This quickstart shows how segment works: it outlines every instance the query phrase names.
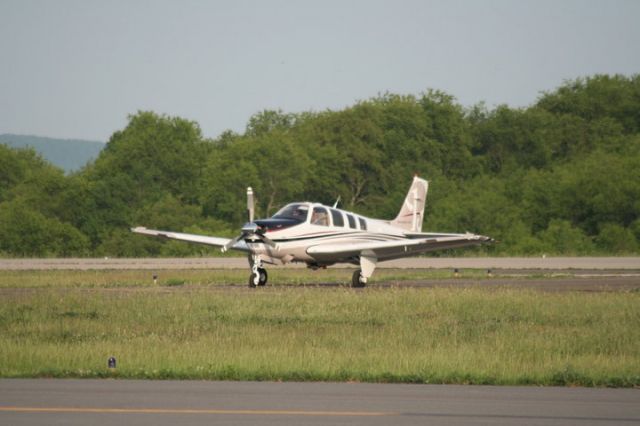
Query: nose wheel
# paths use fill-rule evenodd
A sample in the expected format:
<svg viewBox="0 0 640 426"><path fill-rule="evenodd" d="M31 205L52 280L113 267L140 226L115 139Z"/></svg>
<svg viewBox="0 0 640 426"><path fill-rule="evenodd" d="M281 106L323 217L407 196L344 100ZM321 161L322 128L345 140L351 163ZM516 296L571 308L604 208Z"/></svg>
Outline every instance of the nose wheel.
<svg viewBox="0 0 640 426"><path fill-rule="evenodd" d="M268 278L267 272L262 266L262 260L259 255L249 255L249 261L251 272L249 279L248 285L250 288L254 288L258 286L262 286L266 285Z"/></svg>
<svg viewBox="0 0 640 426"><path fill-rule="evenodd" d="M267 282L268 278L267 271L263 268L257 268L256 271L251 273L249 279L249 287L254 288L258 286L265 286Z"/></svg>

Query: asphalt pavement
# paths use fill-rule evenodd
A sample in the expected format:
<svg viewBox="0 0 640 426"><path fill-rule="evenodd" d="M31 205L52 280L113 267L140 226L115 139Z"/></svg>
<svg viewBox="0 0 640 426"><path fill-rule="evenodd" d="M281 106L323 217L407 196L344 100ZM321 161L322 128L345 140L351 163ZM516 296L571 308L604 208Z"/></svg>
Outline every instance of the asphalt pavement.
<svg viewBox="0 0 640 426"><path fill-rule="evenodd" d="M630 389L432 385L335 383L216 382L198 381L98 380L4 379L0 381L0 425L177 425L254 425L426 425L623 425L640 424L640 390Z"/></svg>

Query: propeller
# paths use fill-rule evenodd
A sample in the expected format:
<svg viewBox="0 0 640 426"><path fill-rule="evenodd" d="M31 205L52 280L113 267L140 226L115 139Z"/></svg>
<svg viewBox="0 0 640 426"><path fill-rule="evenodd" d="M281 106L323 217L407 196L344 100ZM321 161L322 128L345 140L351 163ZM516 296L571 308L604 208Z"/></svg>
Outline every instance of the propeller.
<svg viewBox="0 0 640 426"><path fill-rule="evenodd" d="M248 186L247 191L247 211L249 222L245 223L241 229L241 233L222 247L222 251L225 252L235 245L239 241L251 237L255 237L264 243L272 247L276 247L276 243L264 235L264 230L258 224L254 223L255 204L254 203L254 194L252 188Z"/></svg>

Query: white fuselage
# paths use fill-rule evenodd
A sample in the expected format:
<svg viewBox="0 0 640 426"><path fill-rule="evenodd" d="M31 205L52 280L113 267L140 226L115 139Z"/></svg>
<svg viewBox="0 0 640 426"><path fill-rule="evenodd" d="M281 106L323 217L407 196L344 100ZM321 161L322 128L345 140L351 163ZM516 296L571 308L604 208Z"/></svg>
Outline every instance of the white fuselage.
<svg viewBox="0 0 640 426"><path fill-rule="evenodd" d="M300 222L280 229L269 229L263 234L276 243L275 247L265 244L257 238L247 238L244 242L248 251L257 255L261 255L263 260L270 263L306 262L311 265L323 266L339 262L348 262L357 263L359 260L337 257L328 262L326 258L321 261L308 254L307 250L316 245L390 241L406 239L405 230L391 225L386 221L368 218L361 215L316 203L305 202L301 203L293 203L287 206L297 205L307 210L307 217L299 218ZM241 240L234 248L243 249ZM323 217L319 213L323 211L327 214ZM256 223L262 222L258 219Z"/></svg>

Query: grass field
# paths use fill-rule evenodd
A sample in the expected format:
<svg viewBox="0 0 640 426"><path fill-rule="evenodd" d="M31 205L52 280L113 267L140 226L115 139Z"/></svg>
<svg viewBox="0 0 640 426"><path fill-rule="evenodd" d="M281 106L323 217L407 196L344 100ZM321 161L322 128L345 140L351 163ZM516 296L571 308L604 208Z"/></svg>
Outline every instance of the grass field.
<svg viewBox="0 0 640 426"><path fill-rule="evenodd" d="M302 287L294 284L319 278L306 270L281 270L271 277L282 285L255 290L225 287L218 284L244 283L247 271L164 271L154 285L149 271L0 271L0 377L116 377L257 380L297 380L615 386L640 386L640 292L573 292L549 293L507 288L369 288L357 291L344 286ZM448 278L451 271L380 271L393 279ZM348 270L323 271L321 282L335 283L348 281ZM107 369L107 357L116 356L118 364L116 370Z"/></svg>
<svg viewBox="0 0 640 426"><path fill-rule="evenodd" d="M224 269L214 270L163 270L156 272L145 270L48 270L22 271L0 270L0 288L71 288L148 287L190 285L194 286L243 285L248 283L249 270ZM282 269L274 268L269 270L269 286L298 285L313 282L327 284L350 284L352 269L329 269L316 272L304 269ZM408 280L433 279L454 279L452 270L427 269L378 269L373 277L374 281L390 282ZM469 269L463 272L464 278L487 279L486 271ZM157 284L152 278L157 274ZM518 278L534 277L525 275Z"/></svg>

